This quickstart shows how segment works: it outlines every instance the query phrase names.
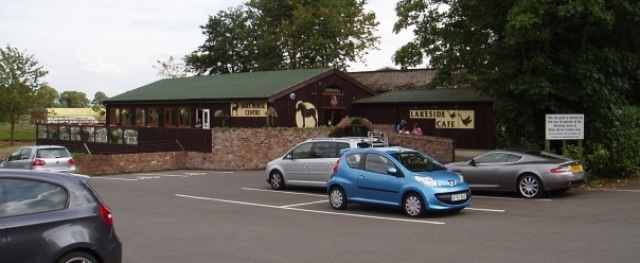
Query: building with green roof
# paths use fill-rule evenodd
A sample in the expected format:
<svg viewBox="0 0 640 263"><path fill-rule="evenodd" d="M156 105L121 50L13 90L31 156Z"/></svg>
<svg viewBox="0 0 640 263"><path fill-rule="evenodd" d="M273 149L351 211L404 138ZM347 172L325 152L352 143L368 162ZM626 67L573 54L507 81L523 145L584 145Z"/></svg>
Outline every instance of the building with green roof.
<svg viewBox="0 0 640 263"><path fill-rule="evenodd" d="M190 77L160 80L113 97L104 102L107 107L107 123L111 125L130 126L174 127L196 127L209 128L219 126L250 127L262 127L269 125L288 127L316 127L338 122L347 115L352 115L351 106L353 101L375 95L376 92L338 70L331 68L254 72Z"/></svg>

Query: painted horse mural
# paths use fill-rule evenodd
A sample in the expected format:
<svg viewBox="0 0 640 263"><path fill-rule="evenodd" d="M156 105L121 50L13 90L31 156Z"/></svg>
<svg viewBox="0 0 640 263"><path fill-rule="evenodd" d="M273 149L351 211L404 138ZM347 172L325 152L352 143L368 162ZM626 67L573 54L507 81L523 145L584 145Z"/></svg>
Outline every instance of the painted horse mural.
<svg viewBox="0 0 640 263"><path fill-rule="evenodd" d="M296 122L298 126L302 128L307 127L316 127L318 124L318 117L316 108L313 104L308 102L298 101L296 104Z"/></svg>

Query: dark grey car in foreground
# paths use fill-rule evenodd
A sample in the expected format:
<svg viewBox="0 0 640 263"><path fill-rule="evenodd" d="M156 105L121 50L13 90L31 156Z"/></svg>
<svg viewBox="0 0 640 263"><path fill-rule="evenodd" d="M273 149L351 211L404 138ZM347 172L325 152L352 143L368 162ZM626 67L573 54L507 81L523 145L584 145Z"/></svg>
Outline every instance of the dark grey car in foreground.
<svg viewBox="0 0 640 263"><path fill-rule="evenodd" d="M467 161L452 163L445 165L448 169L462 174L472 190L484 190L516 192L526 198L536 198L542 196L545 191L564 190L583 184L586 180L586 174L580 162L549 153L537 151L511 150L494 150Z"/></svg>
<svg viewBox="0 0 640 263"><path fill-rule="evenodd" d="M122 244L115 232L111 211L101 200L88 184L89 177L81 175L8 169L0 169L0 263L70 263L74 262L95 263L120 263L122 259Z"/></svg>

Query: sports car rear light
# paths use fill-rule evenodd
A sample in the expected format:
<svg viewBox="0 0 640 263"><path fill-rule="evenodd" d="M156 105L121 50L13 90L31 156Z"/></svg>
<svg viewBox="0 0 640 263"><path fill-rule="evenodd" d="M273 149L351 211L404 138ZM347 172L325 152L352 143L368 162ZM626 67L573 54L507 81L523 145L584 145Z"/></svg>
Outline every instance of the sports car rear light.
<svg viewBox="0 0 640 263"><path fill-rule="evenodd" d="M113 224L113 219L111 211L106 205L102 204L100 206L100 214L102 219L111 227L113 227L114 223Z"/></svg>
<svg viewBox="0 0 640 263"><path fill-rule="evenodd" d="M564 173L571 172L571 167L567 165L563 166L562 166L552 169L551 168L551 173L555 173L553 174L560 173Z"/></svg>
<svg viewBox="0 0 640 263"><path fill-rule="evenodd" d="M32 166L42 166L46 164L47 163L43 160L41 159L34 159L32 163Z"/></svg>
<svg viewBox="0 0 640 263"><path fill-rule="evenodd" d="M338 172L336 171L338 171L341 158L339 158L333 168L333 172L334 174Z"/></svg>
<svg viewBox="0 0 640 263"><path fill-rule="evenodd" d="M69 166L70 165L74 165L75 164L75 160L72 158L71 157L68 161Z"/></svg>

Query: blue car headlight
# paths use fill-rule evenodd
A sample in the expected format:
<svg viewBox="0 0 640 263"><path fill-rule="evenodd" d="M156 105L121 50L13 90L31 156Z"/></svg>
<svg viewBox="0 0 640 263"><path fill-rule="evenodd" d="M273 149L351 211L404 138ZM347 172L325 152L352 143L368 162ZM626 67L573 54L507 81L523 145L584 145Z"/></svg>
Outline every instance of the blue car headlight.
<svg viewBox="0 0 640 263"><path fill-rule="evenodd" d="M427 176L415 176L414 178L419 182L427 186L432 186L436 187L440 186L438 182L432 178Z"/></svg>

